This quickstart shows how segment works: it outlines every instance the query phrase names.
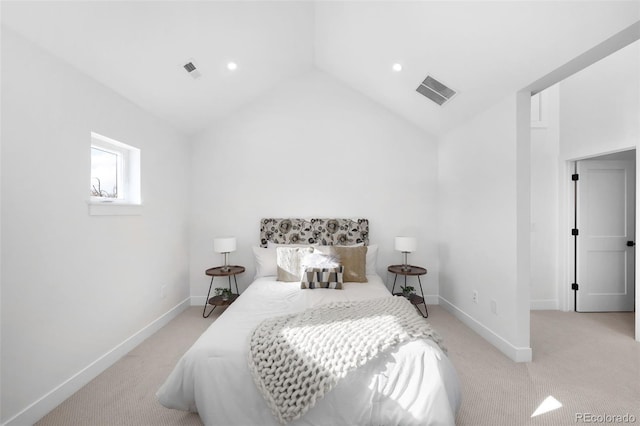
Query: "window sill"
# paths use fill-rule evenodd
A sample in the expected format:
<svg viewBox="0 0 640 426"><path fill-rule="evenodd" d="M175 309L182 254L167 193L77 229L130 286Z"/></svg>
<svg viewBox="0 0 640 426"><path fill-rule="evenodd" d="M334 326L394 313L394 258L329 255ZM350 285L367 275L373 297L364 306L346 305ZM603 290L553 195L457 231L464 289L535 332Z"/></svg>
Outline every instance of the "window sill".
<svg viewBox="0 0 640 426"><path fill-rule="evenodd" d="M142 204L109 203L99 202L90 202L88 204L88 213L92 216L133 216L142 215Z"/></svg>

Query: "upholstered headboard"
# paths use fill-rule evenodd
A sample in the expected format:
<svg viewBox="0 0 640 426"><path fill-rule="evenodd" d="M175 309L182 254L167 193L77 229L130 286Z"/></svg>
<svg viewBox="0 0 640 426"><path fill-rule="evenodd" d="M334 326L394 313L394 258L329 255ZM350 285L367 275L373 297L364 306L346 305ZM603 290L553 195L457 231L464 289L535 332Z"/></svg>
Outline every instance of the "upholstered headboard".
<svg viewBox="0 0 640 426"><path fill-rule="evenodd" d="M261 247L267 247L267 241L282 244L310 244L333 245L351 245L360 244L369 245L369 226L368 219L336 219L314 218L310 219L290 218L266 218L261 220L260 233Z"/></svg>

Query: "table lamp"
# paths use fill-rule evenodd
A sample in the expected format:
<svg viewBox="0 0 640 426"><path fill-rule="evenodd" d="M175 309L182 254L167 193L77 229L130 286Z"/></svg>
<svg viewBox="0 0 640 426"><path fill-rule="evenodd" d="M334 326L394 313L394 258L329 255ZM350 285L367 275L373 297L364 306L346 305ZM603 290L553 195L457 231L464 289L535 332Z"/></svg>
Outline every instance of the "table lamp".
<svg viewBox="0 0 640 426"><path fill-rule="evenodd" d="M407 255L408 253L416 251L417 246L417 242L416 238L412 237L399 236L395 238L395 250L404 253L404 262L402 268L403 271L407 271L411 269L407 262Z"/></svg>
<svg viewBox="0 0 640 426"><path fill-rule="evenodd" d="M230 270L227 260L227 254L236 250L236 237L220 237L214 239L214 251L218 253L224 253L224 265L221 270L226 272Z"/></svg>

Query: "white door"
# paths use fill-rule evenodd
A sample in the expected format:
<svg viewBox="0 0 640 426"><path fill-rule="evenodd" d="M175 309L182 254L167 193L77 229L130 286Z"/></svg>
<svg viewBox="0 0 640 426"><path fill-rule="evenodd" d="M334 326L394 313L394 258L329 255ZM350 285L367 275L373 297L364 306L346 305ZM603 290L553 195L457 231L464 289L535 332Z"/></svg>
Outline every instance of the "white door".
<svg viewBox="0 0 640 426"><path fill-rule="evenodd" d="M633 311L635 295L635 270L634 266L635 247L630 245L635 244L635 161L623 160L614 161L584 160L578 162L578 222L577 282L579 286L577 293L577 312Z"/></svg>

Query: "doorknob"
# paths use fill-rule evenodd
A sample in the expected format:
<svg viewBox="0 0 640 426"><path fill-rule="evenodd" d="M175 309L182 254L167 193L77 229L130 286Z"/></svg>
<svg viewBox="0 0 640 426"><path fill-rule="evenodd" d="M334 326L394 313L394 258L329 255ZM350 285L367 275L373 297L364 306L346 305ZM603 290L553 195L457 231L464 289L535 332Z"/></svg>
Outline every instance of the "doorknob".
<svg viewBox="0 0 640 426"><path fill-rule="evenodd" d="M635 246L635 242L633 241L627 241L626 245L629 247L631 247Z"/></svg>

